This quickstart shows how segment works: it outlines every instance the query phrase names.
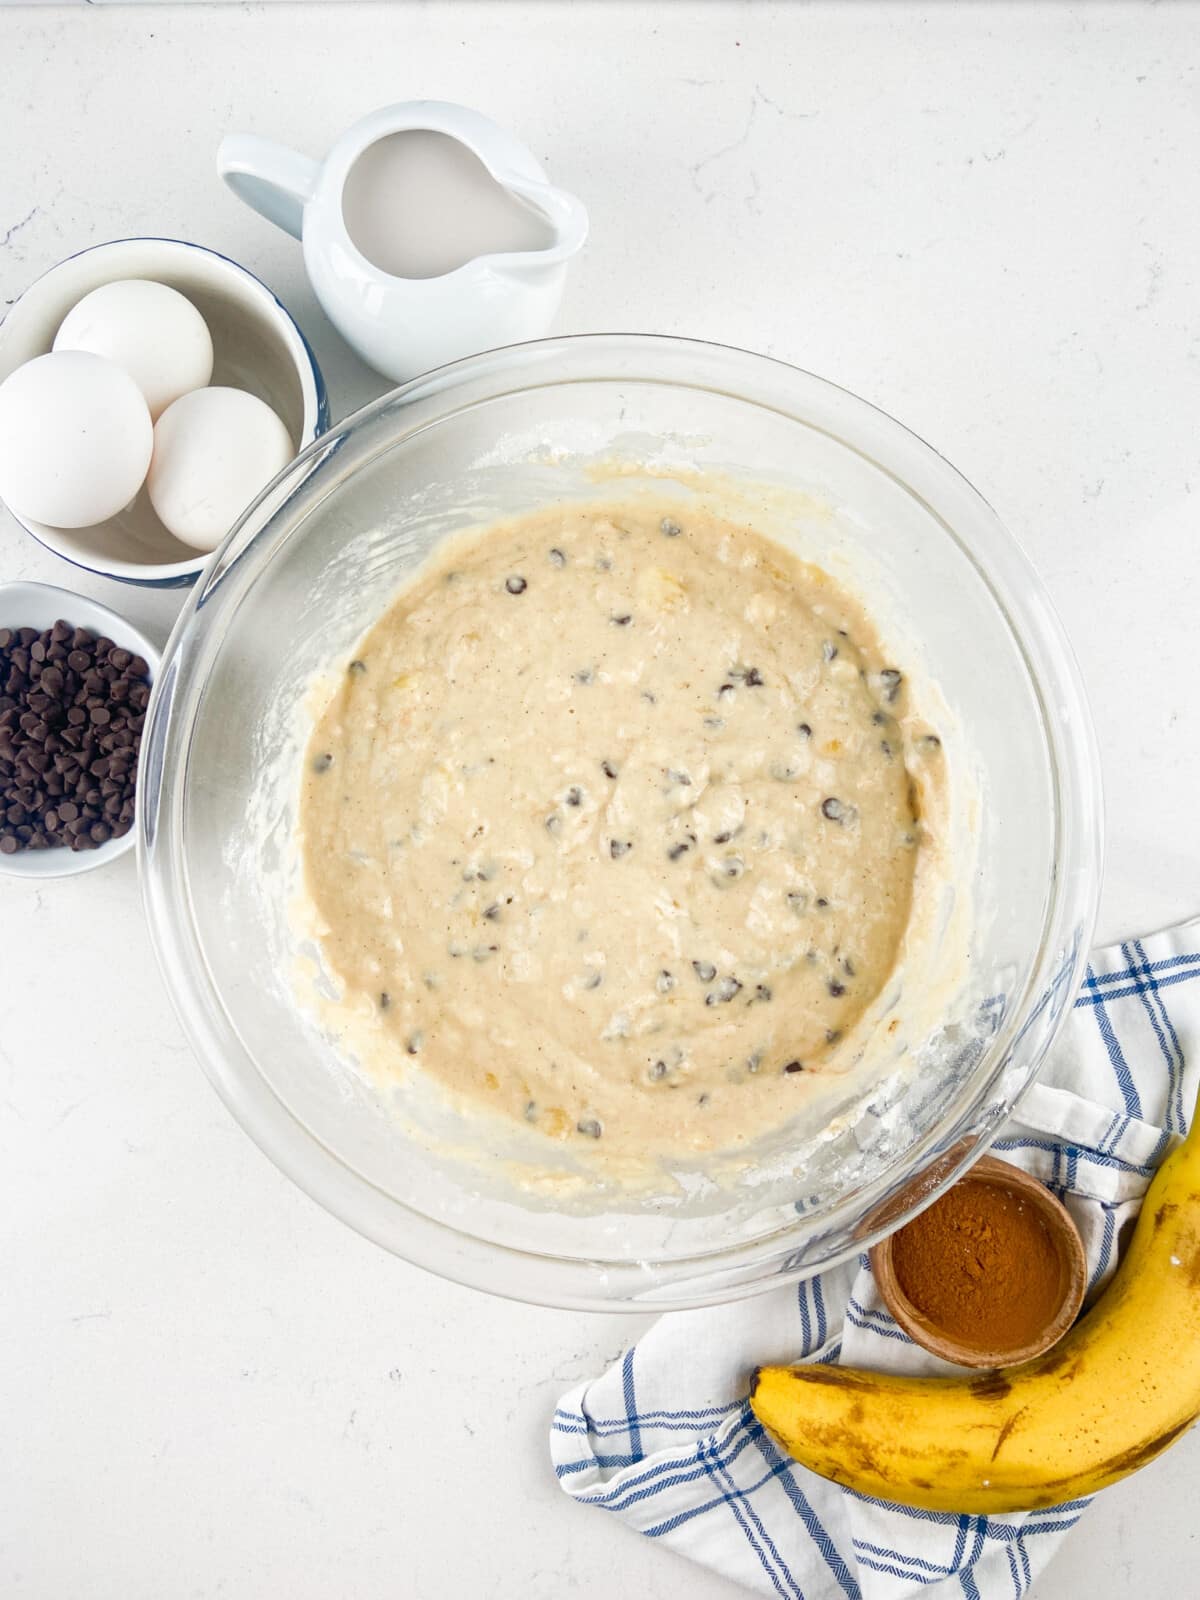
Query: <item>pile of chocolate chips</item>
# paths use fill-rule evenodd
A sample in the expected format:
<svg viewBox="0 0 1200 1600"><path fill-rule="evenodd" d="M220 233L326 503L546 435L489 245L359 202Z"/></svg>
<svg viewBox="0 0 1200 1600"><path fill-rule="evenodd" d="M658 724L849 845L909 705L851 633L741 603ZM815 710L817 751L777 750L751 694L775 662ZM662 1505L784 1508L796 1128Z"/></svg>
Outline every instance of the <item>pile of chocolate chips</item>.
<svg viewBox="0 0 1200 1600"><path fill-rule="evenodd" d="M0 628L0 852L61 847L87 851L128 832L132 824L139 747L149 693L149 667L144 658L60 619L48 630Z"/></svg>

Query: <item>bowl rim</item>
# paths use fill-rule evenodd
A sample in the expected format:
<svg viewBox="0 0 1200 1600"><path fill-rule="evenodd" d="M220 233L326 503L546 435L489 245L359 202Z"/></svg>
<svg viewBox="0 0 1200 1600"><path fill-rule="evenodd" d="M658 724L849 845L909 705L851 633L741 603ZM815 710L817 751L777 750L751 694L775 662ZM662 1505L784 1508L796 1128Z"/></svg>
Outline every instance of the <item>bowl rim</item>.
<svg viewBox="0 0 1200 1600"><path fill-rule="evenodd" d="M195 930L181 846L187 734L171 707L202 675L206 613L252 577L255 553L262 561L287 536L290 505L352 436L392 410L405 418L382 449L474 405L528 389L584 382L642 383L698 388L773 410L836 438L917 499L974 567L1006 623L1039 705L1054 797L1054 869L1048 885L1040 940L1024 990L990 1048L992 1069L986 1079L969 1078L937 1124L910 1148L914 1163L941 1156L970 1130L976 1139L941 1170L930 1198L959 1177L983 1152L1032 1083L1081 979L1098 907L1102 846L1099 757L1077 663L1036 571L983 496L935 449L888 414L830 381L774 358L710 342L667 336L616 333L567 336L508 346L457 361L404 384L349 417L290 464L231 532L184 608L166 649L162 684L147 721L146 801L138 823L141 878L156 956L181 1021L213 1085L252 1138L309 1195L365 1236L445 1277L520 1300L581 1309L673 1309L729 1301L816 1273L861 1253L889 1229L852 1229L902 1183L881 1177L820 1215L825 1228L798 1247L802 1216L755 1240L669 1261L600 1261L538 1252L476 1236L396 1200L336 1153L281 1100L243 1049L233 1021L224 1015ZM1027 1048L1035 1052L1018 1083L1004 1077L1013 1049L1036 1024ZM969 514L976 544L986 530L988 571L950 523ZM805 401L851 424L849 438L806 413ZM998 1107L982 1127L977 1113L991 1095ZM847 1242L832 1250L825 1242L839 1228ZM1043 689L1054 682L1054 716ZM903 474L888 463L898 455L906 461ZM688 364L705 364L702 383Z"/></svg>
<svg viewBox="0 0 1200 1600"><path fill-rule="evenodd" d="M126 236L89 245L56 261L31 281L0 319L0 343L4 336L4 327L24 303L68 265L83 258L133 245L166 246L169 253L196 252L221 263L219 270L245 280L268 315L282 328L301 386L303 402L303 423L300 454L329 429L331 416L326 383L311 344L289 310L269 286L250 269L210 246L165 235ZM23 530L41 546L80 571L145 589L188 587L198 579L212 555L204 554L174 562L140 563L113 560L108 565L96 565L60 548L53 538L53 530L40 523L31 523L5 504L4 509Z"/></svg>
<svg viewBox="0 0 1200 1600"><path fill-rule="evenodd" d="M75 624L97 631L97 619L104 619L103 633L125 647L131 647L149 663L151 690L158 679L161 663L161 652L136 626L101 602L54 585L32 580L16 580L0 584L0 627L32 627L32 623L9 623L2 620L9 599L15 596L28 596L39 601L48 601L65 621L82 608L90 617L83 617ZM20 851L11 856L0 854L0 874L33 882L75 876L112 863L135 846L138 830L135 816L135 823L125 835L108 841L94 850L77 852L61 848L38 852ZM140 782L135 785L135 806L140 790Z"/></svg>

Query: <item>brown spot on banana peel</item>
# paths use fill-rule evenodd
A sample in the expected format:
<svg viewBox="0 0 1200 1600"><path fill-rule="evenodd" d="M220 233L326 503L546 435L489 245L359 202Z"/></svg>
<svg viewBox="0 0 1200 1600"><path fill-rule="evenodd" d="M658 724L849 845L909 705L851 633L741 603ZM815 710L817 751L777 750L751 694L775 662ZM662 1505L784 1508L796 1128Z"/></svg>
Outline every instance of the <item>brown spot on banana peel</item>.
<svg viewBox="0 0 1200 1600"><path fill-rule="evenodd" d="M982 1400L999 1400L1007 1397L1012 1392L1012 1383L999 1371L993 1371L973 1380L968 1385L971 1395Z"/></svg>
<svg viewBox="0 0 1200 1600"><path fill-rule="evenodd" d="M995 1461L1002 1447L1007 1439L1029 1408L1025 1405L1006 1420L1000 1430L991 1454L991 1461Z"/></svg>

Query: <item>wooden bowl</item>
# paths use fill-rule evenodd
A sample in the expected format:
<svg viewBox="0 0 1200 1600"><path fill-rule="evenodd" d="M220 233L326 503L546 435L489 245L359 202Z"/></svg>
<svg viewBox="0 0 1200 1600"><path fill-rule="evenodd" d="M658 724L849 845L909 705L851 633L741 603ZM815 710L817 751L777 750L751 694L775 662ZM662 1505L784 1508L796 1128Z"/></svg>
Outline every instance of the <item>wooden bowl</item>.
<svg viewBox="0 0 1200 1600"><path fill-rule="evenodd" d="M1087 1284L1087 1259L1078 1229L1064 1206L1044 1185L1023 1170L994 1157L984 1156L959 1181L959 1185L984 1183L999 1186L1022 1198L1042 1220L1058 1256L1060 1271L1060 1298L1057 1312L1034 1339L1018 1347L985 1346L964 1343L935 1325L911 1302L899 1284L893 1261L894 1233L869 1250L872 1269L883 1300L896 1322L915 1342L946 1361L973 1368L997 1368L1018 1365L1047 1351L1065 1334L1079 1314Z"/></svg>

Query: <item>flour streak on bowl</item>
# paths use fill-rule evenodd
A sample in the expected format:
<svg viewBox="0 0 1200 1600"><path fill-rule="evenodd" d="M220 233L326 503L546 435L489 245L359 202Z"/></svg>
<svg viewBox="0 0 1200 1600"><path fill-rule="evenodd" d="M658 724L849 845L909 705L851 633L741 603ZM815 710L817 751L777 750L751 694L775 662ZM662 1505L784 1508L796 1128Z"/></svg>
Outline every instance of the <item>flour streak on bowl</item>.
<svg viewBox="0 0 1200 1600"><path fill-rule="evenodd" d="M149 279L174 288L190 300L206 321L214 343L213 384L243 389L265 401L282 418L298 453L329 426L328 402L322 375L307 341L285 307L259 279L235 262L202 246L170 239L140 238L101 243L61 262L35 281L13 305L0 327L0 382L23 363L49 351L64 317L88 292L104 284L125 279ZM157 518L144 486L131 506L99 525L66 531L20 517L15 518L40 543L84 570L123 582L165 589L193 584L209 559L175 538Z"/></svg>

